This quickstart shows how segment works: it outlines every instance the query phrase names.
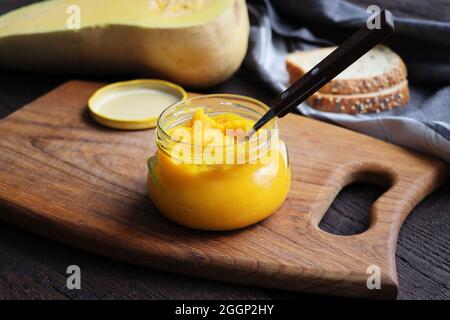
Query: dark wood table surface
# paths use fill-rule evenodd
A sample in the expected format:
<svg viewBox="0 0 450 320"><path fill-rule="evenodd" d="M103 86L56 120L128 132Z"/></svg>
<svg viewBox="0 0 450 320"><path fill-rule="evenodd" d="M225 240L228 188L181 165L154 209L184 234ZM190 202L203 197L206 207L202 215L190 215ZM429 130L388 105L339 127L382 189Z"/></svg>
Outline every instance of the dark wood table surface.
<svg viewBox="0 0 450 320"><path fill-rule="evenodd" d="M176 275L126 264L79 251L35 235L4 223L0 222L0 299L277 299L281 298L294 299L323 299L328 297L228 284ZM450 299L450 182L432 194L416 207L404 223L398 240L397 263L400 287L399 299ZM372 202L379 196L381 191L374 186L357 184L347 187L338 196L328 211L320 226L327 231L339 234L348 234L357 233L368 227L368 210ZM69 77L40 75L0 69L0 118L4 117L69 79ZM241 70L238 74L224 84L209 91L236 93L251 96L267 102L271 96L270 92L258 82ZM67 290L66 285L66 267L78 264L82 271L82 290ZM35 1L31 0L1 0L0 5L0 14ZM110 81L123 79L106 79Z"/></svg>

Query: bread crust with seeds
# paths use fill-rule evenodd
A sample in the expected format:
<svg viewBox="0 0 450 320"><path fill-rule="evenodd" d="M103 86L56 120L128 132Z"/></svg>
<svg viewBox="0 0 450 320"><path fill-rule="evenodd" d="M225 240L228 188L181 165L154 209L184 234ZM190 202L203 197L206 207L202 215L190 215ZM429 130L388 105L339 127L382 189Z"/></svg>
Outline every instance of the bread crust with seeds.
<svg viewBox="0 0 450 320"><path fill-rule="evenodd" d="M308 100L309 105L318 110L328 112L340 113L357 114L375 112L380 112L386 110L403 107L409 100L410 95L407 80L403 80L400 84L386 90L374 93L347 95L337 95L318 92L311 96Z"/></svg>

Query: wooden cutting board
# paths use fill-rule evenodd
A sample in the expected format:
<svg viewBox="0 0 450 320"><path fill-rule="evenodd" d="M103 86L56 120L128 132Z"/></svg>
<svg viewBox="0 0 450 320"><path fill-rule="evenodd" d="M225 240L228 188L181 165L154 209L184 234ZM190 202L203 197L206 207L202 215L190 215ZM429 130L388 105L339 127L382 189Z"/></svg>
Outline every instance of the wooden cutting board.
<svg viewBox="0 0 450 320"><path fill-rule="evenodd" d="M71 81L0 121L0 218L31 231L70 245L116 259L173 272L226 281L285 289L346 296L395 298L398 286L395 263L396 241L402 222L415 205L447 179L448 167L442 162L348 130L299 116L290 115L279 121L282 137L289 149L292 169L292 186L287 200L279 211L259 224L234 232L203 232L187 229L171 222L158 213L146 194L146 160L155 152L154 131L122 132L102 127L91 120L86 107L89 96L103 84L77 81ZM369 181L390 188L372 206L370 214L371 220L369 229L361 234L349 236L336 236L320 230L317 225L335 197L343 187L355 181ZM368 290L368 267L379 268L381 277L381 289Z"/></svg>

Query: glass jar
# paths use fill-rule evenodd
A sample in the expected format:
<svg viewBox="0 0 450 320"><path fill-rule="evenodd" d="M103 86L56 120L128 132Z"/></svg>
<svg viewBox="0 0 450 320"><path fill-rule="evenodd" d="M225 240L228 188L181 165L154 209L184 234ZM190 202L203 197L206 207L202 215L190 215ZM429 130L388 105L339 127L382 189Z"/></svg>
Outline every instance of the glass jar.
<svg viewBox="0 0 450 320"><path fill-rule="evenodd" d="M223 151L225 155L221 163L199 159L199 154L194 152L184 159L174 155L174 150L182 143L171 134L173 129L188 122L200 107L207 116L227 115L231 114L255 122L269 109L266 105L254 99L236 95L219 94L197 97L181 101L165 110L159 118L156 134L157 152L148 162L148 189L150 197L158 209L166 216L177 223L191 228L207 230L230 230L244 227L263 220L277 210L286 198L290 187L290 171L286 146L278 137L277 123L273 120L260 130L254 139L236 142L234 147ZM239 149L246 150L243 157L237 156ZM189 147L195 147L195 142L189 143Z"/></svg>

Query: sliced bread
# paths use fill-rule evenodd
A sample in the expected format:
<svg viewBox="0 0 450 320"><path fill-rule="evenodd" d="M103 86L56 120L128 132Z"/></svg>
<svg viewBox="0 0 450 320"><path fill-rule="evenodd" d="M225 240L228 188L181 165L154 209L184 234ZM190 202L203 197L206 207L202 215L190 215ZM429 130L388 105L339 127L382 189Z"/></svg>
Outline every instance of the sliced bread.
<svg viewBox="0 0 450 320"><path fill-rule="evenodd" d="M319 92L316 93L308 99L308 103L314 108L321 111L353 114L373 112L379 112L404 106L409 100L409 90L407 80L404 80L396 85L382 91L371 93L355 94L347 95L331 94Z"/></svg>
<svg viewBox="0 0 450 320"><path fill-rule="evenodd" d="M341 94L360 94L376 92L386 90L403 82L407 76L407 69L402 59L394 52L386 46L380 45L371 50L330 82L320 89L320 93ZM333 51L337 48L336 46L306 51L297 51L288 55L286 60L286 64L290 77L291 84L296 81Z"/></svg>

